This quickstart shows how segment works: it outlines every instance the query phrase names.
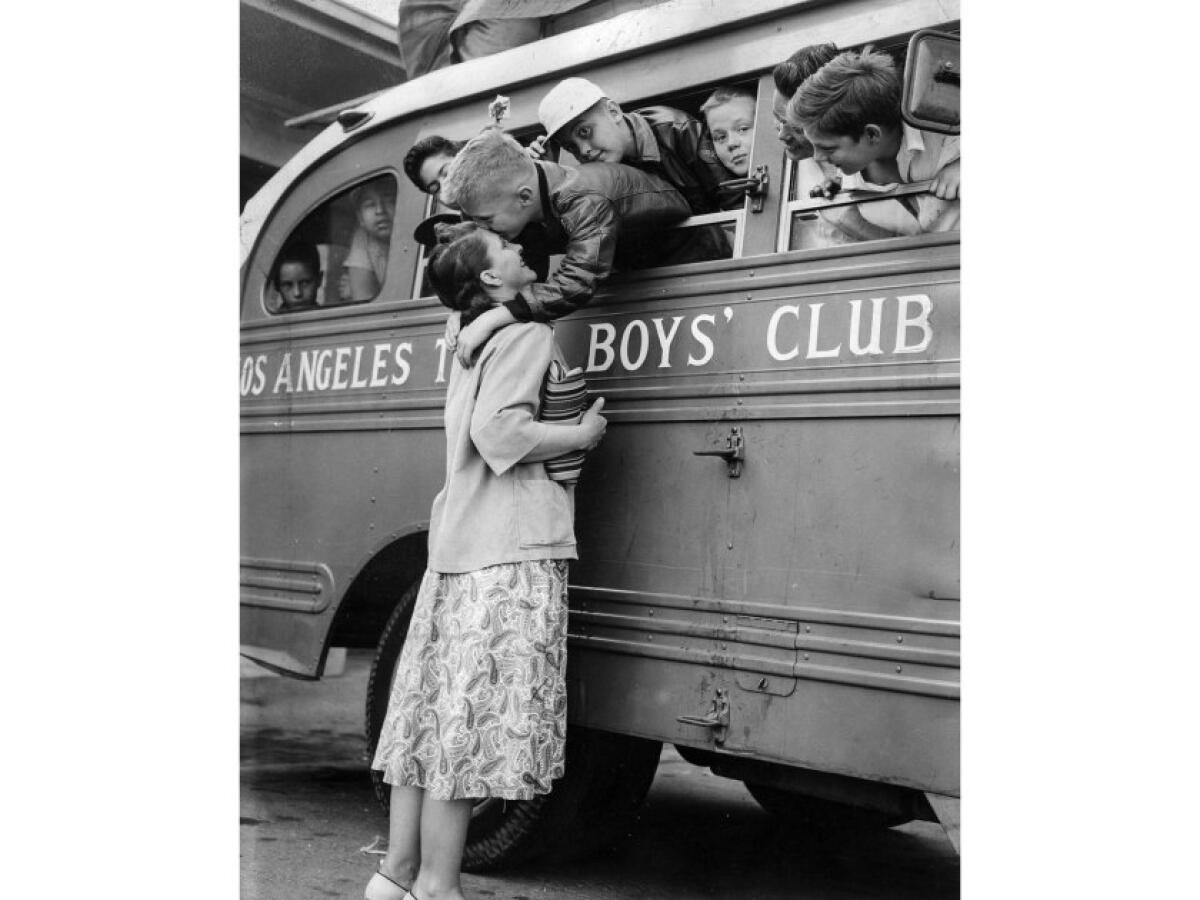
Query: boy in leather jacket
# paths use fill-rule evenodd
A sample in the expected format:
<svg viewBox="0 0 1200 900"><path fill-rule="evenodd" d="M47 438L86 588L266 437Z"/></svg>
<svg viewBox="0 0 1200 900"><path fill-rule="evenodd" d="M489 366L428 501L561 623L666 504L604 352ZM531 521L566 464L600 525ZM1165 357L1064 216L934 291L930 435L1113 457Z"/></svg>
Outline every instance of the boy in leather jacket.
<svg viewBox="0 0 1200 900"><path fill-rule="evenodd" d="M583 78L567 78L556 85L539 103L538 116L548 135L532 145L535 154L549 142L567 150L583 164L594 162L623 163L660 176L678 188L696 215L718 210L718 184L728 178L702 123L681 110L664 106L652 106L626 113L595 84Z"/></svg>
<svg viewBox="0 0 1200 900"><path fill-rule="evenodd" d="M545 283L534 283L514 299L483 314L458 334L456 354L465 366L494 330L517 321L552 321L588 303L598 285L612 273L620 237L625 253L635 248L653 246L653 241L636 241L637 235L656 232L689 216L692 211L680 191L657 176L621 164L599 163L570 169L548 161L534 161L520 144L497 128L490 127L471 140L456 157L441 188L445 199L471 220L512 241L529 223L540 222L545 226L550 252L566 255Z"/></svg>

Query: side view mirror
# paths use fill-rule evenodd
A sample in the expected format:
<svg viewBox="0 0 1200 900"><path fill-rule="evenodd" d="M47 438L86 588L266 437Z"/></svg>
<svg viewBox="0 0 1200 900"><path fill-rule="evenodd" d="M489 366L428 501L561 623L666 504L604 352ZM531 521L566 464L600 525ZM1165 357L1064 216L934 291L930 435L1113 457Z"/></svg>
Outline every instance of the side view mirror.
<svg viewBox="0 0 1200 900"><path fill-rule="evenodd" d="M914 128L956 136L960 133L960 88L961 72L959 36L923 29L913 35L908 46L901 107L902 119Z"/></svg>

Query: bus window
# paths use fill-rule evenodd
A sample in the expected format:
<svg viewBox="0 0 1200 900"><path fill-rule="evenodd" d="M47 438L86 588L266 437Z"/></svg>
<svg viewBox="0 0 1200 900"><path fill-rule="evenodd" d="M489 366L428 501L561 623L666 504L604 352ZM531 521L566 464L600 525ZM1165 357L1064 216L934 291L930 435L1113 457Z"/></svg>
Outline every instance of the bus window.
<svg viewBox="0 0 1200 900"><path fill-rule="evenodd" d="M338 194L315 209L291 233L276 258L265 291L264 303L269 312L279 314L370 301L378 295L385 280L395 215L396 181L393 175L381 175L358 184Z"/></svg>
<svg viewBox="0 0 1200 900"><path fill-rule="evenodd" d="M412 295L413 300L424 298L434 298L436 295L428 280L426 268L431 247L420 247L420 252L414 277ZM425 201L424 218L439 214L454 214L458 211L441 202L437 195L427 195Z"/></svg>
<svg viewBox="0 0 1200 900"><path fill-rule="evenodd" d="M785 233L788 250L807 249L934 232L959 230L958 202L937 200L930 192L930 180L898 185L887 191L859 190L837 195L832 201L804 196L787 204L788 226Z"/></svg>
<svg viewBox="0 0 1200 900"><path fill-rule="evenodd" d="M674 233L655 243L653 254L633 255L627 268L638 269L741 257L746 205L745 181L753 154L754 111L758 82L752 80L711 85L622 105L627 112L646 110L648 119L663 107L681 111L697 121L703 128L703 138L695 154L699 159L687 167L699 170L708 184L711 208L689 218L671 229ZM730 139L720 148L715 147L708 125L707 111L713 112L720 133ZM731 147L736 138L745 138L744 146ZM685 154L692 148L681 148Z"/></svg>
<svg viewBox="0 0 1200 900"><path fill-rule="evenodd" d="M959 230L959 201L940 200L931 193L929 180L876 186L857 177L831 199L811 194L827 179L813 157L809 157L785 164L784 198L777 249L781 251L818 248L919 234ZM897 73L905 72L907 40L905 36L872 48L893 58Z"/></svg>

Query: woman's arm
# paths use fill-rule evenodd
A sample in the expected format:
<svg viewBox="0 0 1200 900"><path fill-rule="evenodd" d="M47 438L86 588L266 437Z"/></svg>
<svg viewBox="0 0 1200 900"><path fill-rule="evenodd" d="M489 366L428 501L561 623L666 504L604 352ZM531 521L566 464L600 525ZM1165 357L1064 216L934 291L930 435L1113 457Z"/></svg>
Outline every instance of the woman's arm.
<svg viewBox="0 0 1200 900"><path fill-rule="evenodd" d="M520 460L521 464L544 461L575 450L590 450L600 442L606 430L606 420L601 414L605 400L599 397L584 414L578 424L564 425L546 423L546 433L534 448Z"/></svg>

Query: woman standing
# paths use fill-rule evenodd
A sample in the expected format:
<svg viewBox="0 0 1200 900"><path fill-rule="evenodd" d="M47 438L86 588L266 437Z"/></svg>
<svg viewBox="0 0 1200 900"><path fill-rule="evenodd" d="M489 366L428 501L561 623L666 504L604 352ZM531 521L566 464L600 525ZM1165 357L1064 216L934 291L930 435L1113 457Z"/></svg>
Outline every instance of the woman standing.
<svg viewBox="0 0 1200 900"><path fill-rule="evenodd" d="M429 535L429 560L395 677L374 763L391 786L389 851L366 888L366 900L462 900L460 868L473 801L482 798L528 799L547 792L564 771L567 560L577 558L573 526L573 490L549 479L542 463L564 453L594 447L604 435L603 400L597 400L576 426L537 422L542 380L558 352L549 325L526 322L496 331L469 370L453 362L446 398L447 475L445 485L434 500ZM438 226L438 240L427 270L442 303L461 313L464 326L484 311L513 298L536 277L521 259L521 248L475 225Z"/></svg>

